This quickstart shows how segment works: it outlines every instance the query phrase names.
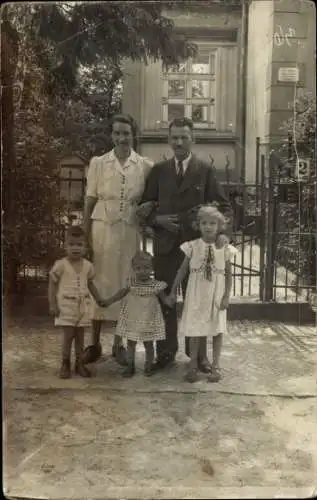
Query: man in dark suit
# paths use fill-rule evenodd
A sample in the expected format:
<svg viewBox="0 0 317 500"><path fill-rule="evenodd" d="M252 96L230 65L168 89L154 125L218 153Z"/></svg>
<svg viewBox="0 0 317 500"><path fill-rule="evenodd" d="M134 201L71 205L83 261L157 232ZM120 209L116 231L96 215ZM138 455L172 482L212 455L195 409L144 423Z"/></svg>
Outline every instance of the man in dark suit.
<svg viewBox="0 0 317 500"><path fill-rule="evenodd" d="M153 247L154 251L154 270L156 279L164 281L171 287L174 281L178 269L183 261L184 255L180 248L180 243L198 238L200 234L192 228L192 216L194 208L204 203L218 202L220 210L224 213L232 215L230 205L220 184L215 179L211 165L199 159L191 153L193 138L193 124L191 120L185 118L173 120L169 127L169 143L174 152L175 157L154 165L147 180L141 203L155 201L157 209L148 217L147 223L154 229ZM177 328L177 317L176 306L171 309L162 305L166 328L166 340L157 342L157 352L156 369L163 368L173 362L178 349ZM207 357L207 345L204 345L199 354L198 367L203 371L210 371L210 364ZM183 284L183 295L186 291L187 278ZM186 349L187 356L189 350L187 344Z"/></svg>

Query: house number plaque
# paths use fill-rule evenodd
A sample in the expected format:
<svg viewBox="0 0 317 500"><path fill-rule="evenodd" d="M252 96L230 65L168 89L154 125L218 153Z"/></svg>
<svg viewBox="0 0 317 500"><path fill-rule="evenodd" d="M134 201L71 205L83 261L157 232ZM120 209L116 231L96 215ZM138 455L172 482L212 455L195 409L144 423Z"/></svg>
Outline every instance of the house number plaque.
<svg viewBox="0 0 317 500"><path fill-rule="evenodd" d="M278 81L280 82L295 83L299 81L299 71L298 67L280 67L278 71Z"/></svg>

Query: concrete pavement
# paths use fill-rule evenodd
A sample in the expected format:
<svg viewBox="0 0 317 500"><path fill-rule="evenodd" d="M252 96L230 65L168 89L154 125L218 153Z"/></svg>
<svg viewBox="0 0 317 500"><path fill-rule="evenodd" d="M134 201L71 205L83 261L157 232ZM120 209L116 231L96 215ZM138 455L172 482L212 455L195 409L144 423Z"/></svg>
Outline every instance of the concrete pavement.
<svg viewBox="0 0 317 500"><path fill-rule="evenodd" d="M192 386L183 381L186 359L183 352L183 342L175 366L149 379L142 375L143 348L137 354L137 374L132 380L122 380L119 368L107 355L94 366L94 377L86 381L77 377L64 381L58 379L61 334L46 321L38 319L37 323L29 321L6 325L3 336L4 414L4 482L6 495L39 498L252 498L310 497L317 485L316 381L317 337L315 327L296 327L268 323L232 322L224 346L222 361L224 379L218 384L210 384L203 378ZM107 331L103 336L104 351L110 352L111 336Z"/></svg>

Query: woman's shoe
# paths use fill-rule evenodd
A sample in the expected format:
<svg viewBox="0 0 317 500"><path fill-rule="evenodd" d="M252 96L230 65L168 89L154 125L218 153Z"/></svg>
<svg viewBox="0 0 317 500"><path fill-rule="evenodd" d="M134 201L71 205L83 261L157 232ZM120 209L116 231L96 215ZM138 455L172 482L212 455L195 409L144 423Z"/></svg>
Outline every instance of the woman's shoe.
<svg viewBox="0 0 317 500"><path fill-rule="evenodd" d="M93 344L86 347L83 352L82 360L83 364L87 364L94 363L99 360L102 354L102 348L100 343L96 344Z"/></svg>
<svg viewBox="0 0 317 500"><path fill-rule="evenodd" d="M71 371L70 360L68 359L63 359L60 371L59 377L62 379L67 379L71 378Z"/></svg>
<svg viewBox="0 0 317 500"><path fill-rule="evenodd" d="M128 365L123 372L122 375L125 378L130 378L134 376L135 372L135 367L133 363L132 365Z"/></svg>

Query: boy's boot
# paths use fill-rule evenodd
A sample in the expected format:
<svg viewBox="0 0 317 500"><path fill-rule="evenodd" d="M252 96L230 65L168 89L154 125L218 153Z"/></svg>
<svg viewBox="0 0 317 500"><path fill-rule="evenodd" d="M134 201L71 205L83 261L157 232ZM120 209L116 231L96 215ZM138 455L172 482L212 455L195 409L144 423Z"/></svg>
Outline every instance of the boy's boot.
<svg viewBox="0 0 317 500"><path fill-rule="evenodd" d="M71 372L70 359L68 358L66 358L62 360L62 364L60 370L60 375L59 375L61 379L67 379L71 377Z"/></svg>

